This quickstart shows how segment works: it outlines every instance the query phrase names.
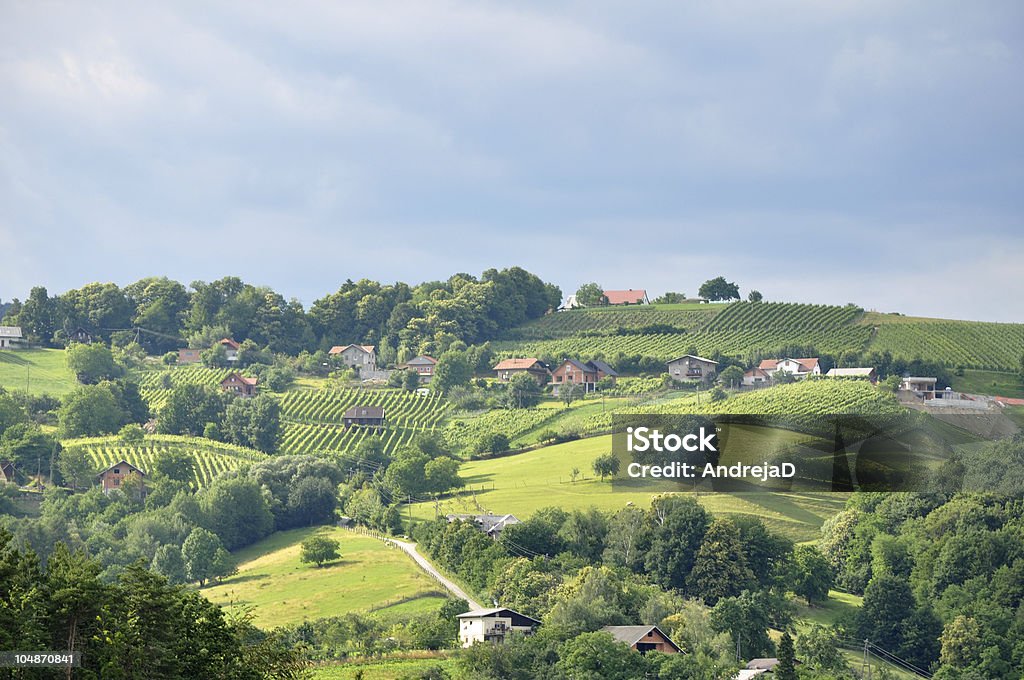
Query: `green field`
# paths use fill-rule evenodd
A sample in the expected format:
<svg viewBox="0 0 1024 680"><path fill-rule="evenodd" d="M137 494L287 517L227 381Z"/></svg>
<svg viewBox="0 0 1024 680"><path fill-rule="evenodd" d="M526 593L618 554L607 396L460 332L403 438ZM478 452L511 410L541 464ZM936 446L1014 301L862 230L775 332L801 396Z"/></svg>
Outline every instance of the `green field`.
<svg viewBox="0 0 1024 680"><path fill-rule="evenodd" d="M316 680L390 680L419 677L427 670L439 667L447 669L452 665L449 657L437 654L427 658L395 658L355 660L349 663L319 666L314 668L312 677Z"/></svg>
<svg viewBox="0 0 1024 680"><path fill-rule="evenodd" d="M1020 365L1020 359L1024 352L1024 324L976 322L894 316L874 313L865 315L859 324L874 327L874 336L869 346L871 350L888 351L895 357L910 360L917 358L931 359L952 368L959 366L983 370L1016 371Z"/></svg>
<svg viewBox="0 0 1024 680"><path fill-rule="evenodd" d="M964 370L964 376L952 376L952 386L955 391L1015 398L1024 398L1024 383L1021 379L1019 373L1000 371L971 370Z"/></svg>
<svg viewBox="0 0 1024 680"><path fill-rule="evenodd" d="M226 606L252 606L256 625L268 628L354 612L380 611L387 614L412 613L436 609L444 599L444 591L403 552L376 539L337 527L314 527L279 532L233 554L239 571L222 583L202 589L202 594L211 601ZM316 533L340 541L341 560L320 568L299 562L301 542Z"/></svg>
<svg viewBox="0 0 1024 680"><path fill-rule="evenodd" d="M70 391L79 384L75 376L66 366L64 350L55 349L25 349L12 351L0 351L0 387L10 390L28 391L32 394L48 394L60 396Z"/></svg>
<svg viewBox="0 0 1024 680"><path fill-rule="evenodd" d="M70 439L62 441L62 446L67 449L83 449L90 458L97 471L120 461L125 460L145 472L153 469L154 461L169 452L182 452L192 458L195 464L195 483L200 487L206 486L217 476L227 470L234 469L267 459L267 455L259 451L206 439L174 435L146 435L142 442L129 444L115 436Z"/></svg>

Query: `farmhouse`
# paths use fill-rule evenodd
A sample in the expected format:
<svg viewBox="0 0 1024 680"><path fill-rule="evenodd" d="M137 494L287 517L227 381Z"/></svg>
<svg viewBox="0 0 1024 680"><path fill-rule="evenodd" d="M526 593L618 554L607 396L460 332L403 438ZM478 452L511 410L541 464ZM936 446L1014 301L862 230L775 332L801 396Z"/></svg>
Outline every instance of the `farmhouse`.
<svg viewBox="0 0 1024 680"><path fill-rule="evenodd" d="M502 515L486 514L473 515L471 514L450 514L445 516L449 523L457 521L474 522L480 529L480 530L493 538L497 538L504 529L509 526L520 523L520 520L511 514Z"/></svg>
<svg viewBox="0 0 1024 680"><path fill-rule="evenodd" d="M581 308L584 306L579 303L575 294L571 294L567 296L566 300L558 309L558 311L562 311L572 309Z"/></svg>
<svg viewBox="0 0 1024 680"><path fill-rule="evenodd" d="M871 384L876 384L878 379L877 372L873 367L852 367L850 368L833 368L828 371L826 375L828 377L852 378L867 379Z"/></svg>
<svg viewBox="0 0 1024 680"><path fill-rule="evenodd" d="M918 396L927 399L935 399L937 378L933 377L904 377L901 382L899 390L912 392Z"/></svg>
<svg viewBox="0 0 1024 680"><path fill-rule="evenodd" d="M223 379L220 384L222 390L233 393L243 397L251 397L255 395L258 378L243 376L237 372L233 372Z"/></svg>
<svg viewBox="0 0 1024 680"><path fill-rule="evenodd" d="M768 373L773 374L780 372L788 374L798 379L802 379L810 375L821 375L821 370L818 358L801 358L797 359L787 358L777 360L773 359L766 359L761 361L758 368Z"/></svg>
<svg viewBox="0 0 1024 680"><path fill-rule="evenodd" d="M609 633L618 641L643 654L654 651L670 654L681 653L681 649L662 631L657 626L643 625L634 625L632 626L605 626L601 630Z"/></svg>
<svg viewBox="0 0 1024 680"><path fill-rule="evenodd" d="M770 678L775 677L774 670L779 663L778 658L755 658L748 662L745 668L741 670L734 676L734 680L749 680L755 678L762 680L770 680ZM799 666L802 662L796 659L795 664Z"/></svg>
<svg viewBox="0 0 1024 680"><path fill-rule="evenodd" d="M17 472L15 464L11 461L7 460L0 460L0 483L5 483L16 484L16 474Z"/></svg>
<svg viewBox="0 0 1024 680"><path fill-rule="evenodd" d="M0 326L0 349L17 349L24 341L21 327L13 326Z"/></svg>
<svg viewBox="0 0 1024 680"><path fill-rule="evenodd" d="M742 381L742 385L746 387L758 387L768 385L771 381L771 374L763 369L756 367L745 372Z"/></svg>
<svg viewBox="0 0 1024 680"><path fill-rule="evenodd" d="M91 332L80 326L68 334L68 341L73 343L90 344L94 341Z"/></svg>
<svg viewBox="0 0 1024 680"><path fill-rule="evenodd" d="M346 410L343 415L343 423L345 428L356 427L365 427L380 428L384 427L385 421L385 411L382 406L374 405L355 405Z"/></svg>
<svg viewBox="0 0 1024 680"><path fill-rule="evenodd" d="M651 304L650 303L645 289L629 290L606 290L602 292L609 305Z"/></svg>
<svg viewBox="0 0 1024 680"><path fill-rule="evenodd" d="M550 377L550 372L546 366L536 358L516 358L503 360L493 367L498 379L503 382L508 382L515 375L519 373L526 373L530 375L542 386Z"/></svg>
<svg viewBox="0 0 1024 680"><path fill-rule="evenodd" d="M182 348L178 350L178 359L177 363L180 365L195 364L201 362L201 355L200 357L201 350L189 348Z"/></svg>
<svg viewBox="0 0 1024 680"><path fill-rule="evenodd" d="M335 346L330 349L328 353L331 357L338 357L343 364L351 368L359 370L376 371L376 359L375 346L371 345L361 345L351 344L346 346Z"/></svg>
<svg viewBox="0 0 1024 680"><path fill-rule="evenodd" d="M122 460L101 471L97 476L100 481L103 493L109 493L116 489L120 489L125 479L132 475L136 475L141 479L145 477L145 472L124 460ZM145 495L145 488L143 484L141 493L144 498Z"/></svg>
<svg viewBox="0 0 1024 680"><path fill-rule="evenodd" d="M613 383L619 374L605 362L597 360L586 362L574 359L566 359L559 367L552 372L551 379L553 386L553 394L558 395L559 386L564 384L581 385L586 393L593 392L596 388L596 383L606 376L611 378Z"/></svg>
<svg viewBox="0 0 1024 680"><path fill-rule="evenodd" d="M469 647L478 642L503 643L510 633L532 634L542 622L507 608L490 608L470 611L456 616L459 620L459 638L463 647Z"/></svg>
<svg viewBox="0 0 1024 680"><path fill-rule="evenodd" d="M240 347L239 343L230 338L223 338L216 343L223 346L225 350L225 356L228 361L234 362L238 360L238 351Z"/></svg>
<svg viewBox="0 0 1024 680"><path fill-rule="evenodd" d="M421 355L410 360L400 367L414 371L419 377L421 384L428 384L432 379L437 360L432 357L425 355Z"/></svg>
<svg viewBox="0 0 1024 680"><path fill-rule="evenodd" d="M668 373L675 382L710 382L716 373L718 363L712 360L692 355L685 355L668 362Z"/></svg>

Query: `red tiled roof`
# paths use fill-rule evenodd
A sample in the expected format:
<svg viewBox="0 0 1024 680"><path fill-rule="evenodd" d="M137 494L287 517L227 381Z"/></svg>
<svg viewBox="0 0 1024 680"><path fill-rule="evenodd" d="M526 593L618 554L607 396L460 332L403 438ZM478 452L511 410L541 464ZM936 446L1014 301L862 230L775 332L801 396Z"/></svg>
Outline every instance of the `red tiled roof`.
<svg viewBox="0 0 1024 680"><path fill-rule="evenodd" d="M536 358L514 358L503 360L494 366L493 370L513 370L517 369L522 370L529 369L539 362Z"/></svg>
<svg viewBox="0 0 1024 680"><path fill-rule="evenodd" d="M225 344L235 349L239 349L240 345L239 343L230 338L222 338L217 344Z"/></svg>
<svg viewBox="0 0 1024 680"><path fill-rule="evenodd" d="M819 362L819 358L800 358L791 360L798 363L807 371L812 371ZM758 368L762 370L772 371L776 369L778 364L786 359L774 360L776 359L765 359L760 362Z"/></svg>
<svg viewBox="0 0 1024 680"><path fill-rule="evenodd" d="M356 347L366 353L373 353L376 347L372 345L362 345L350 344L343 346L333 346L328 353L330 355L338 354L351 347Z"/></svg>
<svg viewBox="0 0 1024 680"><path fill-rule="evenodd" d="M242 383L254 386L258 383L258 377L247 377L237 373L231 373L222 380L221 384L223 385L230 382L234 378L236 378L242 382Z"/></svg>
<svg viewBox="0 0 1024 680"><path fill-rule="evenodd" d="M1000 403L1009 406L1024 406L1024 399L1016 398L1010 398L998 396L994 399Z"/></svg>
<svg viewBox="0 0 1024 680"><path fill-rule="evenodd" d="M645 289L631 290L604 290L603 294L607 299L610 305L624 304L628 303L633 304L641 303L647 298Z"/></svg>

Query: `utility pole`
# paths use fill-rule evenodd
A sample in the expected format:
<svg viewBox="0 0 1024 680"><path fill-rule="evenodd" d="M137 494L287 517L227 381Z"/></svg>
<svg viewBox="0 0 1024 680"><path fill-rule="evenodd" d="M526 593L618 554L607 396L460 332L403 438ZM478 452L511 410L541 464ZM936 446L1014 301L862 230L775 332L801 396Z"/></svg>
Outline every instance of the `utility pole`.
<svg viewBox="0 0 1024 680"><path fill-rule="evenodd" d="M863 657L862 666L862 677L866 677L870 678L870 667L868 663L868 648L869 642L867 638L864 641Z"/></svg>

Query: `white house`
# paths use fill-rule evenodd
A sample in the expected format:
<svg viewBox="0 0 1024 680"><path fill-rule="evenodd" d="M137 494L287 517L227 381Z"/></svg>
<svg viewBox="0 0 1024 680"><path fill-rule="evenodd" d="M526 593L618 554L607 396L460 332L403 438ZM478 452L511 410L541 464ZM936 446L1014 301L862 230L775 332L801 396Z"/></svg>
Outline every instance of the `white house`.
<svg viewBox="0 0 1024 680"><path fill-rule="evenodd" d="M746 387L759 387L768 385L771 381L771 373L758 367L745 372L742 381L742 385Z"/></svg>
<svg viewBox="0 0 1024 680"><path fill-rule="evenodd" d="M791 375L797 379L801 379L811 375L821 375L822 372L818 358L784 358L779 360L769 359L762 360L757 368L773 375L778 372L782 372Z"/></svg>
<svg viewBox="0 0 1024 680"><path fill-rule="evenodd" d="M937 378L933 377L904 377L901 382L899 390L912 392L926 399L930 399L935 398Z"/></svg>
<svg viewBox="0 0 1024 680"><path fill-rule="evenodd" d="M490 608L470 611L456 616L459 620L459 638L463 647L469 647L476 643L481 642L503 643L508 635L514 632L531 635L542 622L507 608Z"/></svg>
<svg viewBox="0 0 1024 680"><path fill-rule="evenodd" d="M852 378L865 379L873 384L877 382L878 377L875 369L871 367L851 367L847 368L833 368L828 371L826 377Z"/></svg>
<svg viewBox="0 0 1024 680"><path fill-rule="evenodd" d="M224 347L226 360L232 362L238 361L238 353L240 348L240 344L231 338L223 338L217 343Z"/></svg>
<svg viewBox="0 0 1024 680"><path fill-rule="evenodd" d="M478 525L481 530L493 538L495 538L507 527L515 524L519 524L520 520L511 514L500 515L490 514L480 514L476 515L466 514L450 514L445 517L449 523L456 521L460 521L473 522Z"/></svg>
<svg viewBox="0 0 1024 680"><path fill-rule="evenodd" d="M0 349L17 349L24 341L21 327L13 326L0 326Z"/></svg>
<svg viewBox="0 0 1024 680"><path fill-rule="evenodd" d="M335 346L330 349L328 354L331 356L338 356L344 365L361 370L376 371L376 361L375 346L371 345L361 345L351 344L346 346Z"/></svg>

